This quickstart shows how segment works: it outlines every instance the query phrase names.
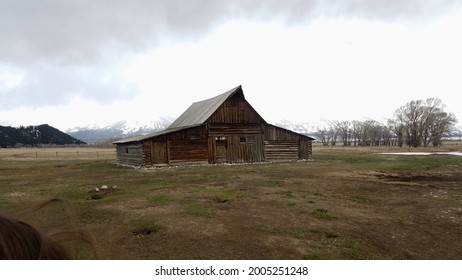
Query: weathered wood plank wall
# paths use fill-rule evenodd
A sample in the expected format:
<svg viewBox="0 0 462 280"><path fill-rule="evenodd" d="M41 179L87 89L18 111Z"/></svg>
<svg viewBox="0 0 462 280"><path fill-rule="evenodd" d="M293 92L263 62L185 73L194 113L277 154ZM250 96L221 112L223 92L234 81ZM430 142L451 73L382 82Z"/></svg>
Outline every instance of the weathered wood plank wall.
<svg viewBox="0 0 462 280"><path fill-rule="evenodd" d="M117 145L116 149L117 159L117 164L122 165L126 165L139 166L143 165L143 153L142 144L139 142L133 142L131 143L121 144Z"/></svg>
<svg viewBox="0 0 462 280"><path fill-rule="evenodd" d="M226 155L227 162L231 163L254 162L260 162L265 160L264 150L263 135L253 135L249 136L255 139L255 143L241 143L240 140L241 136L232 136L227 138L228 140L227 157Z"/></svg>
<svg viewBox="0 0 462 280"><path fill-rule="evenodd" d="M208 136L214 136L218 137L223 136L237 136L242 135L240 136L251 135L259 135L263 134L263 130L261 125L252 125L232 124L208 124Z"/></svg>
<svg viewBox="0 0 462 280"><path fill-rule="evenodd" d="M266 160L272 161L273 160L288 160L307 159L311 158L311 140L307 137L291 131L268 124L266 124L264 129L265 131L265 152Z"/></svg>
<svg viewBox="0 0 462 280"><path fill-rule="evenodd" d="M235 95L230 99L226 101L211 116L208 121L210 123L235 124L244 124L251 123L256 124L261 122L261 119L257 112L239 95Z"/></svg>
<svg viewBox="0 0 462 280"><path fill-rule="evenodd" d="M312 159L312 141L310 140L300 140L299 145L299 159Z"/></svg>
<svg viewBox="0 0 462 280"><path fill-rule="evenodd" d="M176 140L174 141L169 141L168 143L169 163L172 164L188 163L197 162L208 162L209 157L208 154L207 140Z"/></svg>
<svg viewBox="0 0 462 280"><path fill-rule="evenodd" d="M289 160L296 160L299 158L298 141L278 141L273 140L269 141L265 141L265 157L267 161L275 161L282 160L284 161Z"/></svg>

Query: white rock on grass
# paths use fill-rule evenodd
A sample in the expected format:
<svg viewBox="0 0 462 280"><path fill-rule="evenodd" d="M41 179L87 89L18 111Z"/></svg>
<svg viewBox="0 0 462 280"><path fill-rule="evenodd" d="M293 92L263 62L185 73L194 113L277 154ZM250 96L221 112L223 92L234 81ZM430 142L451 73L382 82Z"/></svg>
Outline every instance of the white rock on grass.
<svg viewBox="0 0 462 280"><path fill-rule="evenodd" d="M101 190L107 190L108 189L107 185L103 185L101 188Z"/></svg>
<svg viewBox="0 0 462 280"><path fill-rule="evenodd" d="M95 192L99 192L99 188L95 188L95 190L94 188Z"/></svg>

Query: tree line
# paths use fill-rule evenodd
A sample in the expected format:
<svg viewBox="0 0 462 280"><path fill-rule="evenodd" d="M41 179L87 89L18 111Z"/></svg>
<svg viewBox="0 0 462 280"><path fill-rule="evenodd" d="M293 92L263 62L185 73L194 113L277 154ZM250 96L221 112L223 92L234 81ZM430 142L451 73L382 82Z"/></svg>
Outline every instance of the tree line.
<svg viewBox="0 0 462 280"><path fill-rule="evenodd" d="M374 120L356 121L329 121L326 126L318 129L317 134L319 140L325 145L337 145L338 141L342 146L378 146L387 145L416 147L441 146L443 138L448 136L453 130L457 120L454 114L445 111L445 106L439 98L430 98L425 100L418 100L409 102L395 110L393 117L384 124Z"/></svg>

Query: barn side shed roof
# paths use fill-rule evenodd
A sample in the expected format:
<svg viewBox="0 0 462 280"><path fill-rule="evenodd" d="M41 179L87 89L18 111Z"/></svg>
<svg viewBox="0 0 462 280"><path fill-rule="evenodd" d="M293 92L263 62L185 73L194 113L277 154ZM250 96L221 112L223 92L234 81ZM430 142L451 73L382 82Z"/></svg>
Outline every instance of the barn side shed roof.
<svg viewBox="0 0 462 280"><path fill-rule="evenodd" d="M301 133L296 132L282 127L271 124L267 124L269 123L265 124L270 127L274 127L274 128L278 129L291 133L300 135L300 136L309 140L316 140L316 139L308 135Z"/></svg>
<svg viewBox="0 0 462 280"><path fill-rule="evenodd" d="M120 144L124 143L137 142L156 137L160 136L179 131L184 129L196 127L201 125L203 124L199 124L197 125L193 125L185 127L169 128L168 128L164 130L145 135L141 135L137 136L129 137L113 142L113 144Z"/></svg>

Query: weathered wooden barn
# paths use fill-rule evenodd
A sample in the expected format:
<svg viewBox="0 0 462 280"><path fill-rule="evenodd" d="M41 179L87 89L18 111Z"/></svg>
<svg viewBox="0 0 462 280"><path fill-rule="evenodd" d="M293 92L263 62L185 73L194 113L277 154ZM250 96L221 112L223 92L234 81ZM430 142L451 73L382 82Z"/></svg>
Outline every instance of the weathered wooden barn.
<svg viewBox="0 0 462 280"><path fill-rule="evenodd" d="M266 122L245 99L242 87L239 86L227 92L212 98L194 103L177 119L165 130L148 135L127 138L115 142L117 153L117 164L124 165L146 167L162 165L172 165L196 163L233 163L254 162L310 159L312 155L312 142L314 138L272 125Z"/></svg>

